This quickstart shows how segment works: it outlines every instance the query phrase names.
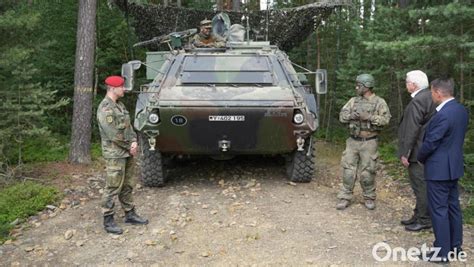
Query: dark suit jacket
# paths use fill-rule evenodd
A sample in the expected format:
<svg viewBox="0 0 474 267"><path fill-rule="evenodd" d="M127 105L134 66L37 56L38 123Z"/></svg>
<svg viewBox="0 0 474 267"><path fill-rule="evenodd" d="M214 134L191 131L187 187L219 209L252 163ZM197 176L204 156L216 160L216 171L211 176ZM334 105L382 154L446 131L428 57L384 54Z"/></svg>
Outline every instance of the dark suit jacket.
<svg viewBox="0 0 474 267"><path fill-rule="evenodd" d="M405 156L411 162L417 162L416 158L418 151L423 139L425 129L431 116L436 112L435 105L432 100L430 89L425 88L420 91L409 103L406 107L401 121L400 122L398 130L398 140L399 144L398 149L398 158Z"/></svg>
<svg viewBox="0 0 474 267"><path fill-rule="evenodd" d="M445 104L443 108L433 116L427 127L423 141L417 157L420 162L424 164L425 180L435 180L439 181L446 180L456 180L463 176L464 172L463 165L463 145L468 123L468 116L466 108L460 104L455 100L451 100Z"/></svg>

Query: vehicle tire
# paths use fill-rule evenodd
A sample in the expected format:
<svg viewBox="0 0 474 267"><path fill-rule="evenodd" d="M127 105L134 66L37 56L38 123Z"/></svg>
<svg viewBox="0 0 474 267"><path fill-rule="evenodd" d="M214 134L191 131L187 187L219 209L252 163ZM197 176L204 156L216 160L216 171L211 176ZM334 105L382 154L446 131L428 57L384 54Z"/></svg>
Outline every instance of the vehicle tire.
<svg viewBox="0 0 474 267"><path fill-rule="evenodd" d="M163 164L162 155L158 149L154 151L150 151L149 148L150 147L147 139L145 135L140 134L139 137L140 155L140 159L139 163L140 167L140 179L143 185L150 187L163 187L165 184L165 172Z"/></svg>
<svg viewBox="0 0 474 267"><path fill-rule="evenodd" d="M291 153L287 159L286 166L287 173L289 181L300 183L307 183L311 181L314 174L315 168L315 160L316 154L315 147L315 143L312 138L305 139L304 151L299 151L295 150L295 151ZM310 155L307 155L310 142L312 142Z"/></svg>

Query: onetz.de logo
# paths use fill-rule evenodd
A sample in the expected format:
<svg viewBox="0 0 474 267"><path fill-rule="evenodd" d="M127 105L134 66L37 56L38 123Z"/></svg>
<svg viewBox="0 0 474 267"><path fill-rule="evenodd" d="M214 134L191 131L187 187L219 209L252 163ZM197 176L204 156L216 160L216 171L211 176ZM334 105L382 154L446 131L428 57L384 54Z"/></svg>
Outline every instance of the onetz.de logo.
<svg viewBox="0 0 474 267"><path fill-rule="evenodd" d="M392 248L391 246L384 242L379 242L373 246L372 250L372 254L373 258L377 261L383 262L388 261L410 261L414 262L423 260L425 261L429 260L428 254L433 253L431 257L432 260L441 260L439 253L441 248L437 247L428 247L425 242L420 248L416 247L411 247L407 249L400 247L396 247ZM447 259L451 262L459 261L460 262L467 262L467 253L464 251L459 251L455 250L448 253Z"/></svg>

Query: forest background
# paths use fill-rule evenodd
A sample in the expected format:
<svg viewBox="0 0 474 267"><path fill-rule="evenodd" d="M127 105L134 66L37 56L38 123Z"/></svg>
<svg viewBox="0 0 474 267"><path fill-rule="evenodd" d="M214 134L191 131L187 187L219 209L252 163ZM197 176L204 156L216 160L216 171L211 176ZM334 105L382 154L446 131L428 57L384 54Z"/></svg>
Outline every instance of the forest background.
<svg viewBox="0 0 474 267"><path fill-rule="evenodd" d="M394 1L356 0L351 7L336 8L330 17L323 21L303 43L287 52L292 61L309 69L323 68L329 70L328 94L321 96L320 127L317 137L330 143L342 143L347 136L347 129L338 122L338 113L346 101L354 95L354 78L361 73L372 73L376 79L376 94L382 96L387 102L393 115L390 125L382 134L381 156L395 179L406 179L395 154L397 142L396 138L397 128L405 106L410 99L405 87L405 73L411 70L418 69L425 71L431 80L446 75L453 77L456 83L456 98L470 110L470 123L465 143L465 161L466 173L461 185L469 197L468 205L464 210L466 222L474 223L474 98L474 8L470 0L449 1L439 0L412 0ZM73 113L74 75L78 1L71 0L38 1L32 0L3 0L0 5L0 211L15 201L12 195L35 196L45 202L53 201L59 195L53 188L33 183L24 183L23 169L30 164L47 161L66 161L68 157ZM135 59L144 59L145 49L131 49L131 44L138 41L122 12L109 1L98 0L97 14L93 101L93 113L104 96L104 88L102 82L106 76L119 74L122 63ZM178 4L183 7L210 10L216 7L216 1L204 0L197 1L137 0L133 2L174 5ZM11 218L29 214L33 210L44 206L23 207L13 215L0 212L0 239L8 231ZM92 119L92 159L100 157L99 137L96 121ZM309 0L299 0L287 1L274 1L273 9L298 6L314 2ZM252 0L241 4L241 9L259 10L259 0ZM134 97L129 97L126 102L129 110L134 110Z"/></svg>

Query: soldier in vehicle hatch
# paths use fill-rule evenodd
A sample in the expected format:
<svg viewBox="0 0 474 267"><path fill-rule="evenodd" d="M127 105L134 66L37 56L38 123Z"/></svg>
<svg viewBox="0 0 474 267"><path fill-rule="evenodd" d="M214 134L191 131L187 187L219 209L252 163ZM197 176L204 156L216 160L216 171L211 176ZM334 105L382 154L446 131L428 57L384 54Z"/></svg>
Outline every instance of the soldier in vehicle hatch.
<svg viewBox="0 0 474 267"><path fill-rule="evenodd" d="M122 102L118 101L124 94L124 79L119 76L108 76L105 81L107 92L105 97L98 107L97 116L101 139L102 151L103 156L106 162L106 185L104 191L102 205L102 210L104 218L104 228L109 233L118 234L122 234L123 230L114 222L114 199L117 195L125 214L125 223L136 224L148 224L148 220L142 218L135 213L135 207L133 203L132 194L133 189L131 180L135 163L133 157L137 156L138 147L136 134L131 126L129 114Z"/></svg>
<svg viewBox="0 0 474 267"><path fill-rule="evenodd" d="M200 32L194 36L191 42L192 45L197 48L216 48L225 47L225 39L216 35L215 36L212 32L212 27L211 23L213 23L209 20L205 19L200 22Z"/></svg>
<svg viewBox="0 0 474 267"><path fill-rule="evenodd" d="M375 81L372 75L368 74L362 74L356 77L356 89L358 96L351 98L343 107L340 113L340 121L349 125L350 136L346 141L346 148L342 155L341 164L343 169L342 176L343 181L341 190L338 195L339 202L336 207L339 211L349 207L352 198L356 177L358 173L365 201L365 207L370 210L375 209L375 201L376 197L375 188L375 183L376 167L378 156L377 148L378 148L377 136L383 127L388 124L391 117L389 109L385 101L373 93L373 89Z"/></svg>

